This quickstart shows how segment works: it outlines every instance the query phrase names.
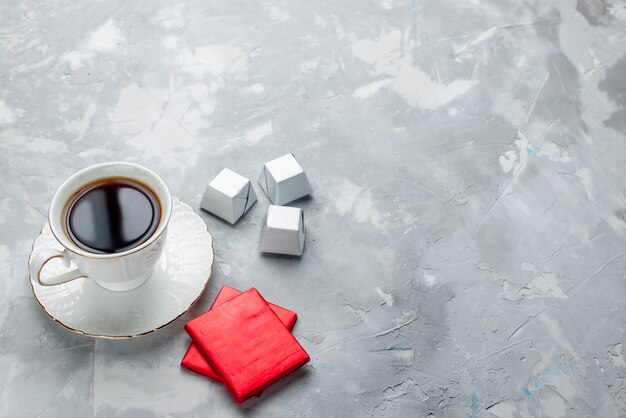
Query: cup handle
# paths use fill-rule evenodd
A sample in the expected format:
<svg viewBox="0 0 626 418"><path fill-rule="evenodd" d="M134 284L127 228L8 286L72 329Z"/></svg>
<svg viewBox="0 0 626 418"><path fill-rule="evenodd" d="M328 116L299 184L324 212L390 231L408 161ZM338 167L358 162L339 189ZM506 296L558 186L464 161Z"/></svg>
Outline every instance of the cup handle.
<svg viewBox="0 0 626 418"><path fill-rule="evenodd" d="M68 254L64 251L60 251L52 248L48 248L33 255L29 268L30 277L35 280L40 284L46 286L53 286L68 282L83 277L87 276L77 268L72 269L56 276L43 279L40 274L43 267L47 262L54 258L63 258L66 266L69 266L69 259Z"/></svg>

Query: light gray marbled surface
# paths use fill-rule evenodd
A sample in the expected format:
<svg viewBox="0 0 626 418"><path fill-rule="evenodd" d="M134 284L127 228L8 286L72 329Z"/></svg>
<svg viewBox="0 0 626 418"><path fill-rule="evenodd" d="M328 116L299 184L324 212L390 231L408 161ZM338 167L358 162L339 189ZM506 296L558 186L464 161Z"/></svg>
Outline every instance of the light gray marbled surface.
<svg viewBox="0 0 626 418"><path fill-rule="evenodd" d="M626 233L626 2L593 0L236 1L0 1L0 417L224 417L235 416L380 417L617 417L626 415L626 286L624 249ZM216 240L214 274L206 293L190 312L162 331L140 339L123 341L92 340L69 332L47 319L33 298L27 277L26 261L55 189L74 171L100 161L123 160L147 165L162 175L174 194L197 209L205 184L225 166L256 180L264 161L293 151L309 174L314 191L312 198L295 203L305 210L308 234L302 259L261 256L257 250L259 227L268 203L255 181L260 200L234 228L198 210ZM238 407L221 386L181 369L178 364L190 340L183 329L185 321L207 310L222 284L244 289L255 285L269 300L299 312L294 333L311 355L311 363L254 399Z"/></svg>

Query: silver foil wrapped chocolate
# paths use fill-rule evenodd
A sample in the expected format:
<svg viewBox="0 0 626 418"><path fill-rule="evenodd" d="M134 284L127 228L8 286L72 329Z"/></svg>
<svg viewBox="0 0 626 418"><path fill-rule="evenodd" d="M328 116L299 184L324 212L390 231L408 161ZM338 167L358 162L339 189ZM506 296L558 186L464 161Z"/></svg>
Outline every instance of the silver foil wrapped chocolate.
<svg viewBox="0 0 626 418"><path fill-rule="evenodd" d="M249 179L246 178L229 169L225 168L210 182L206 189L200 205L201 208L219 217L232 224L236 223L250 208L257 200L256 194Z"/></svg>
<svg viewBox="0 0 626 418"><path fill-rule="evenodd" d="M306 174L298 162L293 154L290 153L265 163L259 179L259 184L272 203L276 205L283 205L310 194L312 190Z"/></svg>
<svg viewBox="0 0 626 418"><path fill-rule="evenodd" d="M304 215L302 209L293 207L270 205L262 225L261 231L260 248L261 252L299 256L303 253L305 237L305 232Z"/></svg>

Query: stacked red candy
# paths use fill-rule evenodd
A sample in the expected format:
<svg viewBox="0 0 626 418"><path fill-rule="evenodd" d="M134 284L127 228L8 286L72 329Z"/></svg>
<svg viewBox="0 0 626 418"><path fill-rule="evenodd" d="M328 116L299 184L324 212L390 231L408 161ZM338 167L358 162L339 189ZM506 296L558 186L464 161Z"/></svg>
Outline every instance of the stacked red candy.
<svg viewBox="0 0 626 418"><path fill-rule="evenodd" d="M309 356L290 332L297 318L296 313L272 304L268 304L254 288L242 293L224 285L209 311L187 323L184 327L193 341L183 359L182 366L200 374L216 380L222 381L238 403L258 394L267 387L294 371L309 361Z"/></svg>

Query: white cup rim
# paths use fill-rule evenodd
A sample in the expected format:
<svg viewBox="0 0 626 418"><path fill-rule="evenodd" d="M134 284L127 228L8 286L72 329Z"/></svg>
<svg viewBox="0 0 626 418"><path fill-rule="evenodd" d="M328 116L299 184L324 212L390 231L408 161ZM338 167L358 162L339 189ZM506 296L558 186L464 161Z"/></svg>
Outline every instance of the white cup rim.
<svg viewBox="0 0 626 418"><path fill-rule="evenodd" d="M48 223L52 233L59 243L70 252L83 257L94 259L112 259L122 257L140 251L150 245L164 233L168 225L172 210L171 195L167 186L161 177L151 170L141 165L133 163L115 161L95 164L78 171L65 180L56 191L51 201L48 213ZM53 213L54 209L61 205L60 212L62 214L67 201L60 202L60 192L71 183L89 172L100 170L112 166L121 166L130 167L142 171L151 177L153 181L159 185L163 192L159 194L152 185L148 185L156 194L161 206L161 217L158 227L150 237L146 241L139 245L123 252L115 253L93 253L85 250L77 246L67 235L62 227L62 220L53 221ZM103 179L110 176L102 176ZM133 179L131 175L127 178Z"/></svg>

